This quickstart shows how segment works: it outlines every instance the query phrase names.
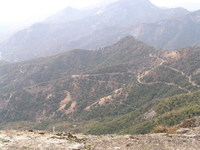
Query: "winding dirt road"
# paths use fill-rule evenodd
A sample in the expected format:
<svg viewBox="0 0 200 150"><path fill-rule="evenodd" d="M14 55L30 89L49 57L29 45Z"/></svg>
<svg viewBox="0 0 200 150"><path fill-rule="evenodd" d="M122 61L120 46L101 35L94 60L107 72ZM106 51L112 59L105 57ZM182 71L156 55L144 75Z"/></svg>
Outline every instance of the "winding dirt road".
<svg viewBox="0 0 200 150"><path fill-rule="evenodd" d="M149 70L142 73L137 76L137 79L138 83L146 85L161 84L165 84L171 86L175 86L182 90L186 91L190 93L191 91L184 87L181 87L181 86L171 82L148 82L142 81L142 77L143 78L149 74L149 73L153 71L157 68L161 66L166 62L167 62L167 61L163 59L158 57L158 56L151 54L148 56L153 57L160 61L160 63L156 66ZM192 84L192 86L199 88L200 88L200 85L199 85L193 81L192 82L192 77L185 74L184 72L172 67L168 66L163 66L166 67L172 70L182 74L184 76L188 78L188 82Z"/></svg>

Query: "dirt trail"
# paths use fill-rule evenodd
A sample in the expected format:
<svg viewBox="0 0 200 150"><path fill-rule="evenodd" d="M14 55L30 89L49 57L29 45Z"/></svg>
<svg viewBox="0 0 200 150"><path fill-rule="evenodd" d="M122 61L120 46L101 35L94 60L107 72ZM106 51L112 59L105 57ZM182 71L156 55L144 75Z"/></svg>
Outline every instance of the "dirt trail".
<svg viewBox="0 0 200 150"><path fill-rule="evenodd" d="M138 83L146 85L160 84L164 84L178 87L180 89L188 92L190 93L192 92L184 87L181 87L181 86L174 83L162 82L148 82L142 81L142 77L143 78L149 74L151 72L157 68L161 66L166 62L167 62L167 61L163 59L158 57L158 56L151 54L148 56L153 57L160 61L160 63L156 66L149 70L142 73L137 76L137 79ZM192 84L194 86L200 88L200 85L199 85L193 81L192 81L191 77L192 79L192 77L185 74L184 72L172 67L168 66L163 66L166 67L172 70L182 74L184 76L188 78L188 82Z"/></svg>
<svg viewBox="0 0 200 150"><path fill-rule="evenodd" d="M97 74L86 74L74 75L70 76L73 78L79 78L92 76L96 76L109 75L109 76L116 75L123 75L126 73L122 72L123 73L117 72L114 72L112 73Z"/></svg>
<svg viewBox="0 0 200 150"><path fill-rule="evenodd" d="M163 65L166 61L160 58L159 57L152 54L149 54L149 57L152 57L153 59L153 57L161 61L160 62L160 63L156 66L149 70L142 73L137 76L137 79L138 83L143 84L149 85L161 83L159 82L150 82L148 83L141 80L141 79L150 73L150 72Z"/></svg>
<svg viewBox="0 0 200 150"><path fill-rule="evenodd" d="M192 77L185 74L184 72L177 69L169 66L164 66L170 69L180 73L184 76L188 78L188 82L192 84L194 86L200 88L200 85L199 85L193 81L192 82Z"/></svg>

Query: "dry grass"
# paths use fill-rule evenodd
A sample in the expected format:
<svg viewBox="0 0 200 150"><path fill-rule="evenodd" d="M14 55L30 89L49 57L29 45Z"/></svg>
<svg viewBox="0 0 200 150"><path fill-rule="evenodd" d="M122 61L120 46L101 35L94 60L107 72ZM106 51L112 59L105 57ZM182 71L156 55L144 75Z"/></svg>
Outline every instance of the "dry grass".
<svg viewBox="0 0 200 150"><path fill-rule="evenodd" d="M175 134L177 129L179 129L179 127L175 126L171 127L160 125L155 127L154 127L152 131L150 132L155 133L162 133Z"/></svg>

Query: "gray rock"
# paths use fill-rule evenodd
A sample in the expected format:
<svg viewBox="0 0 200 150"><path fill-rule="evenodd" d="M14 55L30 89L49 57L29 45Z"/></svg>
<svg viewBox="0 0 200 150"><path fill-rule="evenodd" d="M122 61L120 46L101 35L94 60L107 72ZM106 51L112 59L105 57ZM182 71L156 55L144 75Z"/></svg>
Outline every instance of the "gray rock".
<svg viewBox="0 0 200 150"><path fill-rule="evenodd" d="M182 134L187 133L191 130L188 128L182 128L180 129L179 129L175 132L178 134Z"/></svg>

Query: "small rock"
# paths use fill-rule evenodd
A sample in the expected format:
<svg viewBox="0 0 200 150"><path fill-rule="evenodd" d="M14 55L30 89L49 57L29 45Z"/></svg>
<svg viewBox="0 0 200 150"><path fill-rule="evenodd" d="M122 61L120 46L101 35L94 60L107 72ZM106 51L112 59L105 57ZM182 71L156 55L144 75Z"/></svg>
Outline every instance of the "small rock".
<svg viewBox="0 0 200 150"><path fill-rule="evenodd" d="M135 136L130 136L130 138L135 140L139 140L139 138Z"/></svg>
<svg viewBox="0 0 200 150"><path fill-rule="evenodd" d="M187 133L191 130L188 128L182 128L180 129L179 129L175 132L178 134L182 134Z"/></svg>
<svg viewBox="0 0 200 150"><path fill-rule="evenodd" d="M75 136L74 136L70 133L67 134L68 138L75 138Z"/></svg>
<svg viewBox="0 0 200 150"><path fill-rule="evenodd" d="M118 147L114 147L114 150L120 150L122 148Z"/></svg>
<svg viewBox="0 0 200 150"><path fill-rule="evenodd" d="M27 131L29 132L35 132L31 129L29 130Z"/></svg>
<svg viewBox="0 0 200 150"><path fill-rule="evenodd" d="M128 143L126 146L126 147L130 147L134 145L132 143Z"/></svg>
<svg viewBox="0 0 200 150"><path fill-rule="evenodd" d="M38 132L38 134L43 135L46 133L44 132Z"/></svg>
<svg viewBox="0 0 200 150"><path fill-rule="evenodd" d="M187 138L199 139L200 137L200 136L196 135L185 135L186 139Z"/></svg>
<svg viewBox="0 0 200 150"><path fill-rule="evenodd" d="M63 136L63 133L56 133L55 135L59 136Z"/></svg>
<svg viewBox="0 0 200 150"><path fill-rule="evenodd" d="M0 141L5 143L10 142L10 140L4 139L0 139Z"/></svg>

